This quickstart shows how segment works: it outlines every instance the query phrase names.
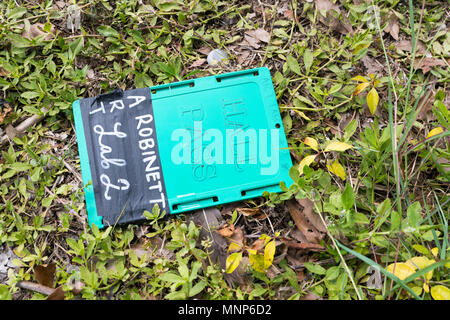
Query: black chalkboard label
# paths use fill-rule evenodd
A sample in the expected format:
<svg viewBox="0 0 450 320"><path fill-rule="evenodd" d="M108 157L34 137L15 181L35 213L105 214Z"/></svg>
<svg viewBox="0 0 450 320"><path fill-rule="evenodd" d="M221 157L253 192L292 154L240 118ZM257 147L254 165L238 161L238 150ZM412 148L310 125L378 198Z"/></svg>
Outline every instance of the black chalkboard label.
<svg viewBox="0 0 450 320"><path fill-rule="evenodd" d="M143 210L151 211L154 205L158 204L163 211L170 212L159 154L152 103L149 88L143 88L125 91L117 90L107 94L80 100L80 107L95 199L97 215L103 217L103 225L121 224L143 220Z"/></svg>

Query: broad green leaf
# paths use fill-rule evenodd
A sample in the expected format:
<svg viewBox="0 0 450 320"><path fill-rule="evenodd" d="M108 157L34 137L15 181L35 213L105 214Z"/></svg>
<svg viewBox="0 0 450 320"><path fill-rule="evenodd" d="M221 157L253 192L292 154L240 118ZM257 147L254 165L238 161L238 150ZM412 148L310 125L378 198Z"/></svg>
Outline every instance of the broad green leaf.
<svg viewBox="0 0 450 320"><path fill-rule="evenodd" d="M237 252L229 255L226 260L226 273L232 273L238 266L242 258L242 252Z"/></svg>
<svg viewBox="0 0 450 320"><path fill-rule="evenodd" d="M333 162L329 161L327 164L327 166L328 170L339 177L343 180L345 181L346 177L346 173L344 168L339 162L336 158Z"/></svg>
<svg viewBox="0 0 450 320"><path fill-rule="evenodd" d="M346 127L344 131L344 135L343 137L344 141L346 141L350 139L352 137L356 130L358 125L358 121L357 123L356 119L353 119Z"/></svg>
<svg viewBox="0 0 450 320"><path fill-rule="evenodd" d="M17 19L23 16L27 11L27 9L23 7L16 7L9 11L8 16L7 14L9 20Z"/></svg>
<svg viewBox="0 0 450 320"><path fill-rule="evenodd" d="M343 205L346 210L350 210L353 206L354 205L355 197L353 189L349 183L347 182L343 193L341 197Z"/></svg>
<svg viewBox="0 0 450 320"><path fill-rule="evenodd" d="M309 74L309 72L313 62L313 52L308 48L307 48L304 53L303 56L304 65L305 65L306 74Z"/></svg>
<svg viewBox="0 0 450 320"><path fill-rule="evenodd" d="M200 293L206 286L206 282L204 280L200 280L193 288L189 290L189 296L191 297L196 295Z"/></svg>
<svg viewBox="0 0 450 320"><path fill-rule="evenodd" d="M443 132L443 131L442 127L437 127L433 129L427 134L426 139L427 137L427 139L431 137L439 134Z"/></svg>
<svg viewBox="0 0 450 320"><path fill-rule="evenodd" d="M325 269L321 266L318 264L313 263L309 262L305 262L304 265L305 268L309 271L313 273L321 275L325 275L326 273L326 269Z"/></svg>
<svg viewBox="0 0 450 320"><path fill-rule="evenodd" d="M299 75L301 75L301 70L297 60L291 55L290 54L287 58L287 63L290 70L295 73Z"/></svg>
<svg viewBox="0 0 450 320"><path fill-rule="evenodd" d="M10 168L16 171L26 171L32 168L32 166L28 164L19 162L17 162L10 165Z"/></svg>
<svg viewBox="0 0 450 320"><path fill-rule="evenodd" d="M432 296L434 300L450 300L450 289L442 285L436 285L431 288L431 296Z"/></svg>
<svg viewBox="0 0 450 320"><path fill-rule="evenodd" d="M158 278L161 279L161 280L173 283L184 283L185 281L182 277L173 272L167 272L165 273L164 273Z"/></svg>
<svg viewBox="0 0 450 320"><path fill-rule="evenodd" d="M335 151L341 152L351 148L353 148L353 146L339 141L333 141L329 143L325 149L324 152Z"/></svg>
<svg viewBox="0 0 450 320"><path fill-rule="evenodd" d="M398 211L394 210L392 210L390 215L391 221L391 230L396 231L394 230L398 230L401 224L401 215Z"/></svg>
<svg viewBox="0 0 450 320"><path fill-rule="evenodd" d="M299 171L301 176L303 173L303 169L305 166L309 166L312 162L313 163L316 157L316 155L311 155L304 157L301 161L299 165Z"/></svg>
<svg viewBox="0 0 450 320"><path fill-rule="evenodd" d="M418 225L421 219L421 204L417 201L408 207L407 211L408 225L411 227L416 228Z"/></svg>
<svg viewBox="0 0 450 320"><path fill-rule="evenodd" d="M32 91L26 91L21 94L21 98L22 97L26 99L32 99L40 96L40 93Z"/></svg>
<svg viewBox="0 0 450 320"><path fill-rule="evenodd" d="M106 37L110 37L119 38L120 36L118 32L113 28L109 26L101 26L97 28L97 31L102 35Z"/></svg>
<svg viewBox="0 0 450 320"><path fill-rule="evenodd" d="M374 114L377 108L379 100L379 96L378 93L375 88L372 88L369 92L367 96L367 103L371 114Z"/></svg>
<svg viewBox="0 0 450 320"><path fill-rule="evenodd" d="M313 150L318 151L318 143L314 138L306 137L304 140L304 144L305 144L312 148Z"/></svg>
<svg viewBox="0 0 450 320"><path fill-rule="evenodd" d="M0 284L0 300L12 300L12 297L9 291L8 286L4 284Z"/></svg>
<svg viewBox="0 0 450 320"><path fill-rule="evenodd" d="M414 249L418 252L422 254L426 255L430 254L429 250L425 247L421 245L417 244L413 245L412 244L413 249Z"/></svg>
<svg viewBox="0 0 450 320"><path fill-rule="evenodd" d="M330 267L326 272L326 278L328 281L332 281L334 280L340 275L341 271L341 270L339 266L332 266L334 267Z"/></svg>

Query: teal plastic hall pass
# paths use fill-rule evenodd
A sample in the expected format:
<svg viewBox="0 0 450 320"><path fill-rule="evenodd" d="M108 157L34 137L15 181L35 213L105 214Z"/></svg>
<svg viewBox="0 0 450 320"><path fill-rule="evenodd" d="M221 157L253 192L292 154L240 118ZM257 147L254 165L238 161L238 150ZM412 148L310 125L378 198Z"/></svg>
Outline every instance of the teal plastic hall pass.
<svg viewBox="0 0 450 320"><path fill-rule="evenodd" d="M143 220L143 210L151 211L155 204L168 213L175 214L231 202L262 196L263 192L280 192L280 181L288 187L293 183L288 173L292 163L269 70L265 68L253 69L134 90L118 91L96 97L79 100L73 103L73 108L89 222L101 228L107 225L131 223Z"/></svg>

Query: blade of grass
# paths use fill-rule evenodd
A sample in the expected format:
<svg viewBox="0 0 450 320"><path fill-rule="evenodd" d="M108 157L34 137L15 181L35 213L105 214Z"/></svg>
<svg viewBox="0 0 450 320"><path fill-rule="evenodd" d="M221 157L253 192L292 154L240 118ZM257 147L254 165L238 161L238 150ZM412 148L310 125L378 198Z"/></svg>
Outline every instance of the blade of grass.
<svg viewBox="0 0 450 320"><path fill-rule="evenodd" d="M440 251L440 259L445 261L446 257L446 252L448 245L448 220L446 219L439 201L436 194L434 190L433 189L433 193L438 209L439 215L441 222L443 225L443 236L442 247Z"/></svg>
<svg viewBox="0 0 450 320"><path fill-rule="evenodd" d="M422 300L405 282L393 274L389 272L372 260L349 248L339 242L339 241L335 240L336 244L342 249L352 254L359 259L371 266L375 268L385 275L387 277L392 280L411 294L414 298L418 300Z"/></svg>

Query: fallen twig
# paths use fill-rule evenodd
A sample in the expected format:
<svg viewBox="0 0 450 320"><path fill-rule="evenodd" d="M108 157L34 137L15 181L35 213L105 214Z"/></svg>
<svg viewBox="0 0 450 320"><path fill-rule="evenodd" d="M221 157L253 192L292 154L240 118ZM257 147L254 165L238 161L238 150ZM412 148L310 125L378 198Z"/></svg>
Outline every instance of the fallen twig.
<svg viewBox="0 0 450 320"><path fill-rule="evenodd" d="M47 295L47 296L52 294L55 290L55 289L42 285L41 284L29 281L21 281L17 283L17 285L19 288L33 291L43 294Z"/></svg>
<svg viewBox="0 0 450 320"><path fill-rule="evenodd" d="M9 126L6 129L6 134L1 137L0 140L0 145L2 145L12 138L10 137L11 133L15 136L16 135L22 134L26 131L25 130L37 123L41 120L43 119L44 115L33 115L20 123L17 127ZM45 108L42 109L44 113L48 110Z"/></svg>

